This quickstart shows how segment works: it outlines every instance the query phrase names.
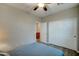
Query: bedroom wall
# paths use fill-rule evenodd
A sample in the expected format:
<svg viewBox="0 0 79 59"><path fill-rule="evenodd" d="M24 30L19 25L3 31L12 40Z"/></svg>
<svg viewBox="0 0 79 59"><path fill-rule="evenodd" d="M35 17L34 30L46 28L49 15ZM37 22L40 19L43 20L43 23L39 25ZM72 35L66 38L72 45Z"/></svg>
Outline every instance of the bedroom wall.
<svg viewBox="0 0 79 59"><path fill-rule="evenodd" d="M45 22L41 22L41 26L40 24L41 28L41 41L45 43L47 43L47 23Z"/></svg>
<svg viewBox="0 0 79 59"><path fill-rule="evenodd" d="M77 50L77 24L78 16L77 12L78 14L77 10L78 12L77 7L73 7L75 8L72 8L62 11L50 16L48 16L44 18L43 18L41 22L44 23L48 23L47 28L48 28L47 33L48 31L48 36L46 33L46 35L48 39L40 39L44 42L45 42L45 40L49 41L47 43L53 44L64 47L69 48L75 50ZM45 31L44 29L43 31Z"/></svg>
<svg viewBox="0 0 79 59"><path fill-rule="evenodd" d="M35 24L36 20L40 19L39 18L26 12L22 10L20 10L16 8L9 6L5 4L0 4L0 51L8 51L15 48L25 44L29 44L35 42L36 41L35 36Z"/></svg>

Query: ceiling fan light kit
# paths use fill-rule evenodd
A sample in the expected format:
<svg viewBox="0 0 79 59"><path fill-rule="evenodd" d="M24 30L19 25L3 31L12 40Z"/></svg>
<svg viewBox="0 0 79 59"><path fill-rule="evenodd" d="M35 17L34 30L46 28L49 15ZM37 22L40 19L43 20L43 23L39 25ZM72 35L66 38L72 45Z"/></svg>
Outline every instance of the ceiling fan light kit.
<svg viewBox="0 0 79 59"><path fill-rule="evenodd" d="M45 3L38 3L37 5L33 10L35 11L39 8L43 8L44 11L47 11L47 8Z"/></svg>
<svg viewBox="0 0 79 59"><path fill-rule="evenodd" d="M48 10L47 7L48 4L52 4L50 3L38 3L37 5L33 10L35 11L39 8L43 8L44 11L47 11ZM62 3L55 3L58 5L64 4Z"/></svg>

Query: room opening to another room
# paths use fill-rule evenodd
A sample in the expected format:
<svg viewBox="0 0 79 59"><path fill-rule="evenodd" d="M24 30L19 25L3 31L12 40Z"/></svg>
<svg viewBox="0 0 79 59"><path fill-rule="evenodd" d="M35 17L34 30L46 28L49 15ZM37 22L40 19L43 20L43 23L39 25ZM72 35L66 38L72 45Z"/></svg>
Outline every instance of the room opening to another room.
<svg viewBox="0 0 79 59"><path fill-rule="evenodd" d="M40 22L37 21L36 24L36 41L39 42L40 42Z"/></svg>

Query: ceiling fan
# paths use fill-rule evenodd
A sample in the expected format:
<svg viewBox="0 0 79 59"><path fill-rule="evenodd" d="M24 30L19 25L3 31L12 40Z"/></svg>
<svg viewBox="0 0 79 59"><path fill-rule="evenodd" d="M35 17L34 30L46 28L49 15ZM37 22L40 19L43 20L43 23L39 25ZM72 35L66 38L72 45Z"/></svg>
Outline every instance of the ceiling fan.
<svg viewBox="0 0 79 59"><path fill-rule="evenodd" d="M43 8L44 11L47 11L48 10L47 7L48 4L52 4L50 3L38 3L37 6L35 6L33 10L35 11L39 8ZM58 5L63 4L61 3L55 3Z"/></svg>

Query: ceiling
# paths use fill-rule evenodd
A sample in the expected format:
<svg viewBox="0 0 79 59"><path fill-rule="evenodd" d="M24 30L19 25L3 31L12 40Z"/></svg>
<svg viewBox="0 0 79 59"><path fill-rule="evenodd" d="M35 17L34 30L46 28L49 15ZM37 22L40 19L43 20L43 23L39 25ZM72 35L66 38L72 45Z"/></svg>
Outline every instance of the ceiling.
<svg viewBox="0 0 79 59"><path fill-rule="evenodd" d="M60 11L70 8L77 6L77 3L64 3L60 5L58 5L55 3L48 4L47 7L47 9L49 10L45 11L41 8L40 8L35 11L33 11L33 8L38 4L36 3L9 3L11 4L7 4L9 5L20 9L35 15L42 18L43 17L50 15L52 15Z"/></svg>

